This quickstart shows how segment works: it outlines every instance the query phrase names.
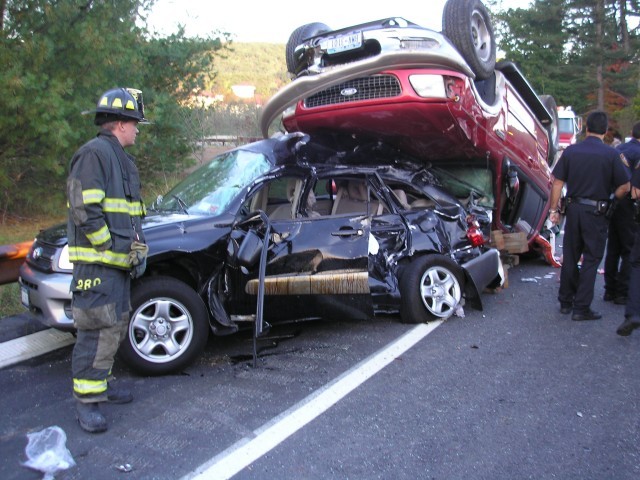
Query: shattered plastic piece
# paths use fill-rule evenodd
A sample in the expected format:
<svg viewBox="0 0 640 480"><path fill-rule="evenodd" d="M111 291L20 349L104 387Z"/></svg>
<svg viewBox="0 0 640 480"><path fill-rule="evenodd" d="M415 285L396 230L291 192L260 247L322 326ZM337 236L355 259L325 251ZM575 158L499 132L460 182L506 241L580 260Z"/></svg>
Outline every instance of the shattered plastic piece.
<svg viewBox="0 0 640 480"><path fill-rule="evenodd" d="M56 473L59 471L68 469L76 465L75 461L66 446L66 434L59 426L52 426L44 429L38 432L27 434L28 442L25 451L28 460L21 465L45 473L43 480L53 480Z"/></svg>
<svg viewBox="0 0 640 480"><path fill-rule="evenodd" d="M522 277L521 282L528 283L538 283L538 280L535 278L523 278Z"/></svg>
<svg viewBox="0 0 640 480"><path fill-rule="evenodd" d="M116 469L122 472L127 473L128 473L134 470L131 464L125 463L127 464L123 464L116 466Z"/></svg>
<svg viewBox="0 0 640 480"><path fill-rule="evenodd" d="M463 309L462 305L458 304L455 309L454 311L454 315L458 317L463 318L465 317L464 309Z"/></svg>
<svg viewBox="0 0 640 480"><path fill-rule="evenodd" d="M582 418L583 417L583 413L578 411L577 414L577 416Z"/></svg>

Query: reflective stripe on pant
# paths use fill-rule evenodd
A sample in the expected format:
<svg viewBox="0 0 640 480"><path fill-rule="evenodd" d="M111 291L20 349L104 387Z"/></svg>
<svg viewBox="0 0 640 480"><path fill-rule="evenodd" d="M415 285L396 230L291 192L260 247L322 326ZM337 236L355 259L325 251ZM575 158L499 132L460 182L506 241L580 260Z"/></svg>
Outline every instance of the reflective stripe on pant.
<svg viewBox="0 0 640 480"><path fill-rule="evenodd" d="M128 324L130 304L130 277L127 271L113 269L98 265L87 265L79 264L74 266L74 277L72 287L74 324L77 330L77 337L72 356L73 391L75 398L88 402L106 401L107 382L119 344L124 339Z"/></svg>

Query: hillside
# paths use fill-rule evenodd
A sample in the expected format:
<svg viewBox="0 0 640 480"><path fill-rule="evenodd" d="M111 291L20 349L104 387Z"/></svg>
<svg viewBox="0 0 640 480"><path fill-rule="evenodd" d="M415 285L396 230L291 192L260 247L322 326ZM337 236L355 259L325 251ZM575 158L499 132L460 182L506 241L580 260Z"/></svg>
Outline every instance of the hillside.
<svg viewBox="0 0 640 480"><path fill-rule="evenodd" d="M256 97L265 99L269 98L281 87L290 81L286 71L285 50L285 45L266 43L239 43L233 42L228 49L215 59L214 64L216 75L209 89L213 93L227 96L231 95L231 85L252 85L256 87Z"/></svg>

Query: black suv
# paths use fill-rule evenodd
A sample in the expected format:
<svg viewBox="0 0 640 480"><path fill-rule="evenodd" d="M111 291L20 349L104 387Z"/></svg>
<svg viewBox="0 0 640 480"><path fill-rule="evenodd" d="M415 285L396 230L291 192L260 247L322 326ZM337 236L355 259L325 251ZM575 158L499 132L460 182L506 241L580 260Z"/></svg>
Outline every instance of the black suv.
<svg viewBox="0 0 640 480"><path fill-rule="evenodd" d="M132 312L128 335L118 352L130 366L145 374L163 374L184 368L199 355L210 333L224 335L236 332L244 325L260 332L264 323L306 318L332 317L369 318L377 312L398 312L402 321L412 323L451 316L465 304L481 309L479 292L488 286L501 284L503 276L498 251L487 246L492 211L475 203L484 195L445 171L427 167L382 144L350 146L318 142L298 133L252 143L224 153L193 173L152 205L144 222L145 236L150 247L147 272L132 284ZM72 270L68 261L65 226L58 226L39 234L19 275L24 303L44 324L63 329L72 329L69 288Z"/></svg>

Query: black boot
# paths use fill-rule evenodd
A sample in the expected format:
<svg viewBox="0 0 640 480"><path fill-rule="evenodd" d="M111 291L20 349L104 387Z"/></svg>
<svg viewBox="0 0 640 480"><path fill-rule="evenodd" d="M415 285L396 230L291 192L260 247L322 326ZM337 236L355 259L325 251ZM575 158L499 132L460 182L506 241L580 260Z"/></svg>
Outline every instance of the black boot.
<svg viewBox="0 0 640 480"><path fill-rule="evenodd" d="M84 403L76 400L76 412L78 421L82 429L91 433L99 433L107 430L107 422L105 418L102 414L99 407L99 403Z"/></svg>
<svg viewBox="0 0 640 480"><path fill-rule="evenodd" d="M124 388L120 388L116 386L109 384L107 391L108 402L116 404L124 404L129 403L133 401L133 396L129 390Z"/></svg>
<svg viewBox="0 0 640 480"><path fill-rule="evenodd" d="M636 316L630 316L625 318L625 320L617 329L616 333L621 336L629 336L633 330L640 327L640 317Z"/></svg>

